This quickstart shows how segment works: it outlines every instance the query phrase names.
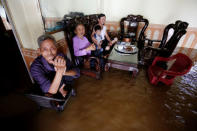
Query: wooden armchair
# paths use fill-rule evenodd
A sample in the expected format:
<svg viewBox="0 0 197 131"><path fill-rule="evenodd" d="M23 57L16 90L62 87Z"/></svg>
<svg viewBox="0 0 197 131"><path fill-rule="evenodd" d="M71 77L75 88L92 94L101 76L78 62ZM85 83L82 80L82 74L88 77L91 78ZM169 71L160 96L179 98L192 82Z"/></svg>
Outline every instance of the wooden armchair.
<svg viewBox="0 0 197 131"><path fill-rule="evenodd" d="M143 64L150 65L156 56L166 57L170 57L171 56L179 41L182 36L187 32L186 30L188 26L188 23L179 20L174 23L170 24L165 27L163 35L162 40L156 40L144 39L146 40L148 44L146 45L142 51L143 51L143 60L141 60L145 63ZM154 47L153 48L153 43L156 43L154 42L160 43L158 48ZM170 37L169 34L170 34L169 32L171 28L173 31L173 33Z"/></svg>
<svg viewBox="0 0 197 131"><path fill-rule="evenodd" d="M72 59L75 63L77 65L75 56L74 55L73 43L72 39L75 35L74 30L75 30L75 26L79 23L80 23L84 24L86 33L85 34L85 35L89 41L90 42L92 42L91 38L91 34L93 30L93 28L97 23L98 19L98 15L96 14L92 15L88 15L80 17L76 17L69 20L67 20L65 31L66 40L67 40ZM99 59L97 58L90 58L92 59L96 59L97 62L96 67L97 71L93 71L87 66L85 66L82 68L80 70L82 74L93 77L100 80L101 72L99 64ZM88 62L89 62L89 58L85 61ZM90 64L85 64L88 65Z"/></svg>
<svg viewBox="0 0 197 131"><path fill-rule="evenodd" d="M120 22L121 32L121 40L133 43L137 43L137 46L139 50L138 53L138 61L142 60L141 59L141 52L144 47L145 37L145 31L149 24L149 21L146 19L142 17L144 16L138 15L131 15L133 14L126 16L128 17L123 17ZM138 28L139 24L143 24L142 28L140 32L136 32L138 31ZM138 34L140 35L137 35Z"/></svg>

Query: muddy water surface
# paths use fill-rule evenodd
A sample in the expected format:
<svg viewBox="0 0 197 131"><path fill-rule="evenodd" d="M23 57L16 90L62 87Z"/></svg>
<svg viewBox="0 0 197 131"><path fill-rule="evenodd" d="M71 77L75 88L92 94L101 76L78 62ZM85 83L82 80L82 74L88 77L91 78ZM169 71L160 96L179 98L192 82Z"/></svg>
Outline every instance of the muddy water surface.
<svg viewBox="0 0 197 131"><path fill-rule="evenodd" d="M135 78L131 78L129 72L112 69L108 72L104 72L102 80L97 80L84 76L83 76L77 80L75 85L77 88L77 97L71 98L63 113L56 113L55 111L47 109L36 113L31 125L32 125L32 130L45 130L50 131L54 130L59 131L59 130L74 131L142 131L183 131L181 130L190 131L197 131L197 66L194 66L190 72L186 75L181 77L177 77L172 86L168 87L164 85L153 86L149 84L145 69L141 69L137 77Z"/></svg>

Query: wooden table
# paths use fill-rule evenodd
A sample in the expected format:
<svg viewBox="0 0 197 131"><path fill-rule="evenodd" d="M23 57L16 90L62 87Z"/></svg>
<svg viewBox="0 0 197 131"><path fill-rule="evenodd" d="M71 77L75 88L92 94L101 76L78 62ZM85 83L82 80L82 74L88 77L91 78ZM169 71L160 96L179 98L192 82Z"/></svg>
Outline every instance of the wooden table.
<svg viewBox="0 0 197 131"><path fill-rule="evenodd" d="M132 54L123 54L118 52L114 49L117 44L116 44L112 50L108 58L108 62L107 63L109 67L117 68L118 69L123 70L130 71L132 72L132 76L135 77L136 77L136 76L138 72L138 53Z"/></svg>

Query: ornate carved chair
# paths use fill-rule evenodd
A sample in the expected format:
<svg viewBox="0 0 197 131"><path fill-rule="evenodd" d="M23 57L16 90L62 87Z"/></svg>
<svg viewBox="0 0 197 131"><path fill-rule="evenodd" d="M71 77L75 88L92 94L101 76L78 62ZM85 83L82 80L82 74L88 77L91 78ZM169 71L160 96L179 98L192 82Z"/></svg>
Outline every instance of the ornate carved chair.
<svg viewBox="0 0 197 131"><path fill-rule="evenodd" d="M138 61L142 60L141 59L141 50L143 49L145 40L145 31L149 24L149 21L146 19L142 17L144 16L138 15L133 15L131 14L126 17L122 18L120 22L121 32L121 40L135 43L136 41L137 45L138 49L139 49L138 56ZM140 32L136 32L138 31L138 27L141 23L143 25L141 30ZM137 35L138 34L140 35Z"/></svg>
<svg viewBox="0 0 197 131"><path fill-rule="evenodd" d="M92 42L91 38L91 34L93 30L94 25L96 25L97 24L98 16L99 15L96 14L92 15L88 15L81 17L76 17L71 19L67 21L65 30L65 34L68 44L72 59L75 63L77 66L76 61L74 54L73 43L72 39L75 35L74 31L75 27L78 23L80 23L84 24L86 32L85 35L90 42ZM80 69L82 74L89 76L94 77L97 79L100 79L101 73L99 63L99 59L97 58L95 58L97 62L96 67L97 67L97 71L92 71L88 66L84 66L86 67ZM88 63L90 59L87 59ZM83 64L86 65L90 65L88 64Z"/></svg>
<svg viewBox="0 0 197 131"><path fill-rule="evenodd" d="M188 26L188 23L179 20L174 23L170 24L165 27L163 35L162 40L154 40L146 39L147 43L146 47L145 45L142 55L143 53L143 60L144 64L149 65L151 65L152 62L156 56L167 57L171 56L179 41L182 36L187 32L186 30ZM158 48L154 47L153 44L154 42L160 43ZM172 33L171 37L169 31L172 29L173 31L173 35Z"/></svg>

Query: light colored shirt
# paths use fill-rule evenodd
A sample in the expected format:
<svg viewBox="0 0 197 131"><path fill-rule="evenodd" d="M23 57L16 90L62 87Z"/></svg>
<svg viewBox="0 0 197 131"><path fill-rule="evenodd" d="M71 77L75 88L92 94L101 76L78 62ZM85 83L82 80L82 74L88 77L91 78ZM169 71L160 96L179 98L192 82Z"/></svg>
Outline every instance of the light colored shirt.
<svg viewBox="0 0 197 131"><path fill-rule="evenodd" d="M76 35L73 39L73 43L74 53L75 56L79 56L90 55L91 53L91 51L86 51L86 49L90 44L90 43L86 37L84 36L82 39L77 36Z"/></svg>
<svg viewBox="0 0 197 131"><path fill-rule="evenodd" d="M104 25L101 31L101 36L103 41L105 38L106 30L106 26Z"/></svg>
<svg viewBox="0 0 197 131"><path fill-rule="evenodd" d="M102 38L102 36L100 35L95 34L95 39L97 40L98 44L101 44Z"/></svg>

